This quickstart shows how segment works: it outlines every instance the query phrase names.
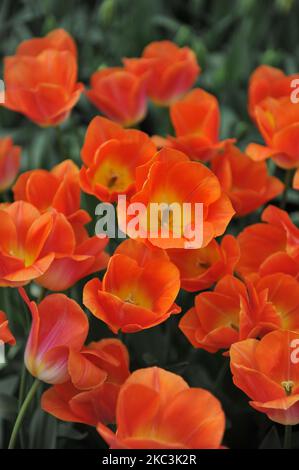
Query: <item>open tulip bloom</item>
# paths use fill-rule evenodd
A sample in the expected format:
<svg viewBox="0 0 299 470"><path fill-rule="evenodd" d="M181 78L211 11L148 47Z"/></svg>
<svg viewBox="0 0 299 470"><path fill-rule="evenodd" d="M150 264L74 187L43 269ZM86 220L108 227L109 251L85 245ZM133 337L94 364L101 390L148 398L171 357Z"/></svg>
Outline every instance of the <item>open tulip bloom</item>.
<svg viewBox="0 0 299 470"><path fill-rule="evenodd" d="M112 449L124 449L129 448L142 449L198 449L202 448L209 449L220 448L225 424L225 417L219 401L208 391L197 388L189 388L188 384L180 377L157 367L135 371L125 382L120 392L116 413L117 433L113 434L107 427L100 423L97 428L98 432L102 436Z"/></svg>
<svg viewBox="0 0 299 470"><path fill-rule="evenodd" d="M68 32L58 27L44 36L23 40L13 54L4 58L5 124L0 136L0 375L0 442L10 448L34 446L38 434L45 449L44 430L49 428L58 446L87 448L134 449L176 450L237 448L248 440L247 429L251 430L252 446L266 446L273 437L276 448L285 434L284 447L299 448L297 428L292 436L292 428L299 425L299 230L298 225L299 153L299 105L292 91L299 78L299 73L290 75L270 65L260 65L250 76L248 86L248 119L243 140L241 116L232 127L226 97L207 75L198 85L202 62L195 36L191 41L196 51L168 40L150 42L137 57L119 57L119 64L102 61L103 53L82 68L79 62L90 53L88 43L82 51ZM44 136L54 136L57 130L57 141L40 156L29 144L30 138L43 148ZM23 115L15 117L26 132L13 131L13 112ZM188 42L180 28L175 36L180 44ZM261 140L251 141L250 124ZM35 134L27 133L26 119L38 125L29 124ZM100 14L109 7L111 2L101 2ZM235 128L241 142L227 132ZM100 50L107 30L102 28Z"/></svg>

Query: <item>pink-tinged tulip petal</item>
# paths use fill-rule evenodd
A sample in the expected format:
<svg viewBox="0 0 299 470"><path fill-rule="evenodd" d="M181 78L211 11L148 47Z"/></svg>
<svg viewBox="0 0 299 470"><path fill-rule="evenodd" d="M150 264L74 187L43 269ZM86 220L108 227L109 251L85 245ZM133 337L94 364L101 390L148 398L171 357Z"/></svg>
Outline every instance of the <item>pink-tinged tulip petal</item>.
<svg viewBox="0 0 299 470"><path fill-rule="evenodd" d="M84 354L72 350L69 355L68 366L70 377L71 375L72 382L77 389L84 390L92 389L98 386L103 384L107 378L107 373L103 370L99 368L90 361L88 359Z"/></svg>
<svg viewBox="0 0 299 470"><path fill-rule="evenodd" d="M70 350L78 351L82 348L88 332L88 321L86 315L76 302L61 294L54 294L47 296L37 307L36 303L29 300L25 291L21 288L20 293L30 310L32 315L32 325L25 353L25 362L26 366L32 375L48 383L63 383L67 381L69 377L68 366L68 359Z"/></svg>
<svg viewBox="0 0 299 470"><path fill-rule="evenodd" d="M67 421L80 422L95 426L100 421L106 423L111 423L115 422L116 405L119 392L122 385L129 375L129 362L128 351L122 342L116 339L105 339L100 341L91 343L80 352L71 350L69 355L68 368L70 377L69 381L63 384L54 385L43 394L42 399L42 408L49 413L60 419Z"/></svg>
<svg viewBox="0 0 299 470"><path fill-rule="evenodd" d="M103 251L108 243L108 239L100 239L96 237L92 237L85 240L77 246L74 253L70 255L56 257L49 268L46 273L39 277L38 283L44 287L53 291L61 290L65 290L76 283L80 279L92 273L106 268L109 260L109 255Z"/></svg>
<svg viewBox="0 0 299 470"><path fill-rule="evenodd" d="M256 410L267 414L268 418L275 422L285 425L294 425L298 424L299 420L299 394L295 395L286 397L264 403L262 403L255 401L251 401L250 404Z"/></svg>
<svg viewBox="0 0 299 470"><path fill-rule="evenodd" d="M105 382L102 386L86 391L80 391L70 382L62 384L56 384L45 392L42 396L41 405L43 410L64 421L84 423L94 427L100 421L104 423L113 423L115 419L115 411L117 399L120 387L113 383Z"/></svg>

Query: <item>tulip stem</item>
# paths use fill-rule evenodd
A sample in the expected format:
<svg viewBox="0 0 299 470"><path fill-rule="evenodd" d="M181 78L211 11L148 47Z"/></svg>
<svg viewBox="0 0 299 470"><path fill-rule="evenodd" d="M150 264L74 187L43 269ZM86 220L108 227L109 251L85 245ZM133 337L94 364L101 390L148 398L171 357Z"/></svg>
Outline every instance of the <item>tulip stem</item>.
<svg viewBox="0 0 299 470"><path fill-rule="evenodd" d="M26 385L26 368L24 363L23 363L21 376L19 389L18 406L18 410L20 411L24 398Z"/></svg>
<svg viewBox="0 0 299 470"><path fill-rule="evenodd" d="M16 420L13 429L10 439L8 449L14 449L19 431L24 419L27 410L39 386L40 382L37 378L33 383L20 409Z"/></svg>
<svg viewBox="0 0 299 470"><path fill-rule="evenodd" d="M292 445L292 425L285 425L284 442L283 448L286 449L291 449Z"/></svg>

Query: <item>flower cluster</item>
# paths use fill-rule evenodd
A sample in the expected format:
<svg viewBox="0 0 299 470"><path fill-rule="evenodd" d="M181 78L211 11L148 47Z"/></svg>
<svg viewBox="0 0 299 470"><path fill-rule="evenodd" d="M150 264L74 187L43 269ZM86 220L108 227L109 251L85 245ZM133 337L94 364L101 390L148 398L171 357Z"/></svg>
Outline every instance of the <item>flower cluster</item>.
<svg viewBox="0 0 299 470"><path fill-rule="evenodd" d="M292 77L273 67L259 66L249 80L248 111L266 145L250 143L245 150L240 150L234 136L223 139L220 135L220 108L217 98L201 88L193 88L201 71L194 52L187 47L181 48L169 41L153 42L146 47L139 58L124 58L122 66L98 69L91 77L89 90L77 81L77 47L67 31L58 28L43 38L27 40L20 44L15 55L4 60L5 107L22 114L40 126L57 126L67 119L82 94L105 116L95 116L88 125L81 151L81 169L70 158L49 169L37 168L19 174L21 149L8 136L0 140L0 190L6 197L0 205L0 287L14 288L31 313L31 328L26 343L24 362L31 376L51 386L41 394L42 409L63 421L78 422L93 426L111 448L167 448L176 449L221 448L225 429L225 417L220 401L208 390L190 387L181 376L157 366L130 371L130 347L123 342L123 334L132 334L165 323L173 314L178 320L177 335L187 339L192 346L213 354L221 349L230 365L234 384L249 396L251 406L275 422L287 425L299 424L299 230L284 209L290 188L279 179L282 170L293 177L293 188L299 189L299 105L290 101ZM111 244L107 236L91 236L86 227L92 215L81 202L82 192L103 203L117 204L119 196L126 196L126 206L142 204L145 210L136 227L133 223L137 215L117 207L118 223L126 232L127 240ZM161 214L154 235L148 228L152 204L202 204L200 245L186 247L190 232L198 230L195 213L172 224L167 237L163 236L164 220ZM167 106L175 135L149 135L138 128L127 128L141 122L147 114L149 100L156 106ZM15 313L0 311L0 340L12 346L16 341L8 323ZM94 325L104 323L116 337L89 339L91 317ZM72 287L79 282L82 299L72 298ZM269 157L279 168L275 175L266 163ZM189 306L180 305L180 291L189 298ZM33 300L32 284L41 294L39 300ZM247 214L257 215L254 223L247 223Z"/></svg>

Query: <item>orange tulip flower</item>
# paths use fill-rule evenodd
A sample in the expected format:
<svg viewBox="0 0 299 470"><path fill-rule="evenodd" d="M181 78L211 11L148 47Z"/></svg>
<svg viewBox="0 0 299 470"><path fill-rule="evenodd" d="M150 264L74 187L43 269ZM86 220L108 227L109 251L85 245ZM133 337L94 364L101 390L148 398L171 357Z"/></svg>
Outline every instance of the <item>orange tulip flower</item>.
<svg viewBox="0 0 299 470"><path fill-rule="evenodd" d="M65 30L60 28L52 31L42 38L35 38L23 41L18 47L17 52L18 55L29 56L36 56L42 52L47 49L53 49L61 52L66 51L70 52L74 57L77 57L77 48L75 43L73 39Z"/></svg>
<svg viewBox="0 0 299 470"><path fill-rule="evenodd" d="M45 392L42 397L41 404L43 410L64 421L79 422L95 426L98 422L111 423L115 422L116 405L120 387L130 374L129 369L129 358L127 349L122 342L116 339L105 339L90 344L79 352L71 351L68 362L68 368L70 379L68 382L61 384L56 384Z"/></svg>
<svg viewBox="0 0 299 470"><path fill-rule="evenodd" d="M299 333L290 331L282 331L278 330L270 333L264 337L261 341L254 339L249 339L235 344L230 348L231 368L234 384L247 394L251 398L250 404L253 408L267 415L272 421L287 425L295 425L299 423L299 376L298 355Z"/></svg>
<svg viewBox="0 0 299 470"><path fill-rule="evenodd" d="M16 343L15 337L13 335L10 330L8 322L6 315L3 311L0 311L0 342L7 343L11 345L15 345Z"/></svg>
<svg viewBox="0 0 299 470"><path fill-rule="evenodd" d="M274 206L268 206L262 214L262 219L263 223L254 224L245 228L237 237L240 246L241 256L236 268L237 272L244 276L249 276L264 275L281 272L294 276L298 276L299 272L299 250L298 246L299 234L299 229L295 226L286 212Z"/></svg>
<svg viewBox="0 0 299 470"><path fill-rule="evenodd" d="M80 197L79 174L79 170L72 160L66 160L53 167L51 171L39 169L28 171L20 175L13 188L14 195L14 199L26 201L37 207L40 212L45 212L52 208L64 214L72 224L84 224L90 221L90 217L86 211L80 209Z"/></svg>
<svg viewBox="0 0 299 470"><path fill-rule="evenodd" d="M65 290L83 277L106 266L108 257L103 251L108 239L89 238L83 226L76 232L64 215L53 210L47 212L41 215L37 208L25 201L18 201L12 204L8 204L0 209L1 224L0 231L0 285L13 287L24 285L34 279L42 285L52 290Z"/></svg>
<svg viewBox="0 0 299 470"><path fill-rule="evenodd" d="M245 284L239 280L229 275L220 280L217 284L213 292L204 292L198 295L195 300L195 306L184 315L180 322L180 328L195 348L202 348L212 353L222 349L228 349L233 343L249 337L261 337L270 331L278 329L299 329L299 283L292 276L280 273L263 277L254 287L249 281Z"/></svg>
<svg viewBox="0 0 299 470"><path fill-rule="evenodd" d="M143 132L136 130L124 130L118 125L104 118L96 117L91 122L86 133L84 145L82 149L82 157L83 161L86 166L83 166L80 173L80 182L82 190L90 194L94 195L101 200L107 202L116 200L119 194L126 194L129 196L135 191L135 172L137 167L145 163L151 159L155 153L156 147L148 136Z"/></svg>
<svg viewBox="0 0 299 470"><path fill-rule="evenodd" d="M276 329L274 325L277 325L279 329L288 330L299 330L299 282L291 276L283 273L275 273L275 274L264 276L256 283L256 290L266 297L266 307L272 317L271 324L267 329ZM250 308L250 304L247 306Z"/></svg>
<svg viewBox="0 0 299 470"><path fill-rule="evenodd" d="M187 154L193 160L207 161L222 151L229 142L233 142L235 139L228 139L223 141L219 141L220 116L219 104L216 98L202 89L193 89L185 97L178 101L170 107L170 113L171 121L175 130L176 137L168 136L164 139L159 136L153 136L153 140L158 147L168 147L175 148Z"/></svg>
<svg viewBox="0 0 299 470"><path fill-rule="evenodd" d="M179 271L168 259L167 255L162 250L152 250L146 247L143 243L132 240L122 243L111 258L102 282L98 279L93 279L86 284L83 291L83 303L96 317L105 322L115 334L120 330L129 333L152 327L165 321L171 314L180 313L180 308L174 302L180 287Z"/></svg>
<svg viewBox="0 0 299 470"><path fill-rule="evenodd" d="M287 76L280 70L272 67L262 66L257 68L250 79L249 92L249 111L252 117L255 121L264 139L266 146L253 143L248 146L246 151L251 158L256 161L261 161L266 159L272 157L276 164L284 169L297 168L293 182L293 188L299 189L299 103L292 101L292 93L296 92L297 84L294 90L293 80L299 81L299 74L295 74Z"/></svg>
<svg viewBox="0 0 299 470"><path fill-rule="evenodd" d="M235 266L240 256L238 244L235 238L230 235L226 235L223 239L220 245L214 238L205 248L195 249L170 249L166 251L170 259L178 268L180 272L181 282L181 288L188 291L193 292L208 289L223 276L227 274L232 274Z"/></svg>
<svg viewBox="0 0 299 470"><path fill-rule="evenodd" d="M9 109L23 114L40 126L54 126L59 124L67 118L71 110L78 100L83 89L83 85L77 82L77 66L76 47L73 40L65 31L60 29L52 31L47 37L25 41L19 46L16 55L4 58L5 106Z"/></svg>
<svg viewBox="0 0 299 470"><path fill-rule="evenodd" d="M55 253L55 258L45 273L41 275L36 281L40 285L52 291L60 291L68 289L81 279L97 271L103 270L107 265L110 256L104 250L108 242L107 238L101 239L95 236L89 237L85 228L82 228L82 240L74 244L72 239L69 250L63 253Z"/></svg>
<svg viewBox="0 0 299 470"><path fill-rule="evenodd" d="M237 279L228 275L218 282L213 292L204 292L195 297L195 306L188 311L182 318L178 326L195 348L201 348L213 353L221 349L226 349L239 339L240 295L246 295L246 289L243 283Z"/></svg>
<svg viewBox="0 0 299 470"><path fill-rule="evenodd" d="M32 317L32 324L25 352L25 364L30 373L35 377L44 382L51 384L58 384L66 382L69 379L68 364L69 355L80 351L84 343L88 333L89 326L87 317L78 304L74 301L62 294L52 294L43 299L39 305L29 299L24 289L19 289L20 294L30 310Z"/></svg>
<svg viewBox="0 0 299 470"><path fill-rule="evenodd" d="M262 65L257 67L250 77L248 93L248 110L251 117L254 121L255 115L256 107L260 105L266 98L270 97L277 99L284 97L290 97L292 91L291 82L295 79L299 79L299 74L293 74L288 76L283 73L283 71L277 68L266 65Z"/></svg>
<svg viewBox="0 0 299 470"><path fill-rule="evenodd" d="M136 185L137 191L131 199L129 203L141 203L145 209L144 214L139 214L139 225L137 231L133 222L136 216L128 212L124 213L123 208L119 208L118 213L120 228L132 238L145 238L152 245L164 248L185 248L187 243L193 243L192 248L200 248L205 246L214 238L222 234L225 230L234 213L232 206L228 197L222 192L220 184L216 176L205 166L197 162L193 162L184 154L176 150L166 148L159 151L150 162L137 169L136 174ZM157 210L159 204L166 204L165 213L169 218L168 236L165 236L163 221L164 215L163 208L153 215L158 216L157 229L152 231L153 218L151 212L154 203ZM179 220L171 219L171 213L169 216L169 206L175 203L181 212ZM196 204L203 204L202 221L196 214ZM183 213L183 206L187 202L191 207L189 213ZM202 227L202 240L196 240L194 234L198 234ZM201 227L197 227L200 222Z"/></svg>
<svg viewBox="0 0 299 470"><path fill-rule="evenodd" d="M1 262L0 275L0 286L16 286L23 285L38 277L46 271L54 260L55 255L55 251L61 251L66 249L70 235L69 224L61 218L55 217L53 213L48 213L41 216L38 210L31 204L21 201L2 206L0 212L1 216L0 239L0 258Z"/></svg>
<svg viewBox="0 0 299 470"><path fill-rule="evenodd" d="M135 371L126 381L122 387L118 399L116 415L117 429L115 434L100 422L97 428L99 433L111 449L214 449L220 447L225 427L225 416L220 403L209 391L199 388L191 388L180 376L159 368L155 367Z"/></svg>
<svg viewBox="0 0 299 470"><path fill-rule="evenodd" d="M109 118L124 126L128 127L136 124L144 119L147 111L147 90L148 74L144 73L140 77L120 67L112 67L100 70L94 73L91 77L91 89L86 91L86 95L95 106L104 114Z"/></svg>
<svg viewBox="0 0 299 470"><path fill-rule="evenodd" d="M19 171L20 165L20 160L21 148L18 146L14 146L11 138L8 137L0 139L0 192L2 192L9 188L15 179Z"/></svg>
<svg viewBox="0 0 299 470"><path fill-rule="evenodd" d="M287 169L291 168L295 168L299 166L298 145L299 147L299 104L292 103L289 96L278 99L268 98L255 108L255 114L258 127L267 146L252 143L247 146L246 152L254 161L262 161L271 157L279 167Z"/></svg>
<svg viewBox="0 0 299 470"><path fill-rule="evenodd" d="M65 290L72 286L79 280L95 272L106 268L110 256L104 250L108 243L108 238L99 238L96 236L89 237L87 230L82 224L82 221L78 221L72 220L72 234L67 249L62 253L55 253L55 257L48 270L37 279L38 283L49 290L58 291Z"/></svg>
<svg viewBox="0 0 299 470"><path fill-rule="evenodd" d="M170 41L157 41L149 44L144 50L141 58L124 59L125 68L138 76L142 76L145 72L149 73L148 94L157 104L167 106L176 101L192 87L196 80L200 72L200 68L198 65L194 52L188 47L179 48L177 45Z"/></svg>
<svg viewBox="0 0 299 470"><path fill-rule="evenodd" d="M216 98L202 89L198 88L190 91L185 97L171 106L170 111L171 121L175 130L176 137L168 136L167 138L166 145L173 147L187 154L193 160L208 161L215 155L225 147L227 143L235 141L233 139L229 139L222 141L219 140L220 123L220 111L218 102Z"/></svg>
<svg viewBox="0 0 299 470"><path fill-rule="evenodd" d="M284 186L279 179L268 174L267 166L265 162L253 162L247 155L243 153L235 146L230 144L226 146L223 152L215 156L212 161L212 170L218 178L223 189L229 197L238 216L243 216L254 211L266 202L282 193Z"/></svg>

